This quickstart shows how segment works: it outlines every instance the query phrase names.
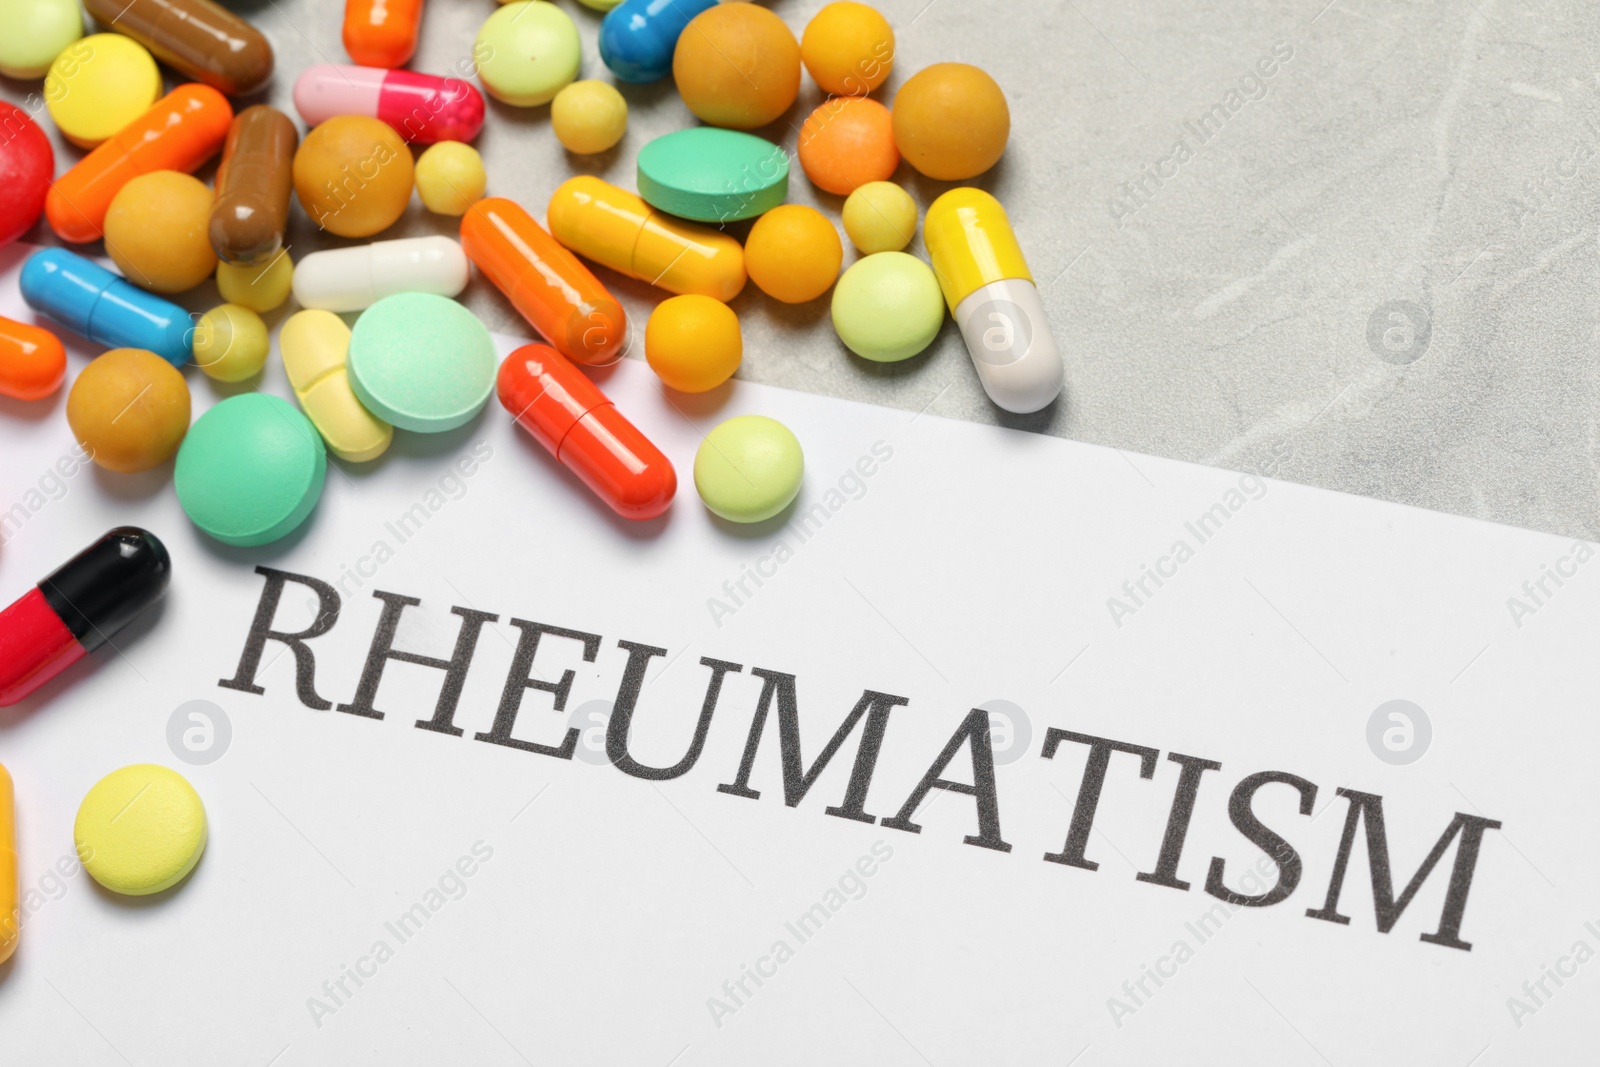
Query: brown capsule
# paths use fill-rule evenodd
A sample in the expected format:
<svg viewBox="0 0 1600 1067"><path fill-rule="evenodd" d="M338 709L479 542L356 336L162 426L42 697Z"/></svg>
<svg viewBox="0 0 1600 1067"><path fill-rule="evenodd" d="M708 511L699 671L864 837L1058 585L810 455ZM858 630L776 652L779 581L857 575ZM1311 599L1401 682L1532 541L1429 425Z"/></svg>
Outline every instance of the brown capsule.
<svg viewBox="0 0 1600 1067"><path fill-rule="evenodd" d="M229 128L216 178L216 197L209 219L209 239L219 258L231 264L246 265L264 262L279 252L288 218L289 197L293 187L292 163L299 139L295 124L283 112L266 105L254 105L237 114Z"/></svg>
<svg viewBox="0 0 1600 1067"><path fill-rule="evenodd" d="M262 87L273 72L273 52L266 38L246 21L211 0L84 0L84 6L98 22L139 42L157 58L188 77L230 95L246 94Z"/></svg>

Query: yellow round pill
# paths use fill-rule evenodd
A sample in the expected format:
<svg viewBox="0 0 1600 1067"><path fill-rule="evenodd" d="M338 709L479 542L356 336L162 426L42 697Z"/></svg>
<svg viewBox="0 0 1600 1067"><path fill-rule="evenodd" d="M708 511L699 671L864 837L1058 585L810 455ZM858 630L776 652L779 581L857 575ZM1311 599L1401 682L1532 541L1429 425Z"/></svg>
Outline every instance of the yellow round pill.
<svg viewBox="0 0 1600 1067"><path fill-rule="evenodd" d="M918 216L915 200L901 187L887 180L864 184L850 194L844 205L842 213L844 228L852 243L865 255L903 250L915 235Z"/></svg>
<svg viewBox="0 0 1600 1067"><path fill-rule="evenodd" d="M48 113L69 142L91 149L115 134L147 111L161 95L162 81L155 60L145 48L127 36L115 33L98 33L83 38L61 52L52 63L44 83L44 96Z"/></svg>
<svg viewBox="0 0 1600 1067"><path fill-rule="evenodd" d="M270 348L267 327L254 310L230 303L212 309L201 317L194 332L192 345L195 362L208 377L221 382L239 382L258 374L264 365Z"/></svg>
<svg viewBox="0 0 1600 1067"><path fill-rule="evenodd" d="M186 778L163 766L139 763L112 772L95 784L82 801L73 827L77 854L86 871L106 889L125 895L140 896L158 893L178 883L195 867L207 841L207 826L203 803Z"/></svg>
<svg viewBox="0 0 1600 1067"><path fill-rule="evenodd" d="M456 141L440 141L427 148L418 159L415 168L415 185L419 196L426 209L437 214L456 216L464 215L472 203L482 198L486 189L486 171L480 154L472 146Z"/></svg>
<svg viewBox="0 0 1600 1067"><path fill-rule="evenodd" d="M664 384L678 391L696 393L711 390L726 381L736 370L742 358L742 338L737 315L724 304L708 296L688 294L672 297L662 302L651 315L646 326L645 347L646 360Z"/></svg>
<svg viewBox="0 0 1600 1067"><path fill-rule="evenodd" d="M612 84L596 80L572 82L559 92L552 103L551 120L556 137L565 148L576 154L597 154L608 150L620 142L626 131L628 118L627 102Z"/></svg>
<svg viewBox="0 0 1600 1067"><path fill-rule="evenodd" d="M219 293L226 302L262 314L282 306L290 295L293 275L293 263L287 251L282 251L264 265L236 265L219 261L216 270L216 282Z"/></svg>

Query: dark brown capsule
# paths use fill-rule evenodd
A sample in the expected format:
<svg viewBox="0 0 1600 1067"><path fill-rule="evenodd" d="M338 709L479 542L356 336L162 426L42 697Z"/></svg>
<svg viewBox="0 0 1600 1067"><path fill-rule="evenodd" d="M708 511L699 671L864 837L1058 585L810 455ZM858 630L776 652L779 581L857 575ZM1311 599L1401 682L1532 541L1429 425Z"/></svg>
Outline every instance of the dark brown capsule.
<svg viewBox="0 0 1600 1067"><path fill-rule="evenodd" d="M159 60L192 79L207 84L229 96L249 93L265 85L273 71L273 52L266 38L245 20L211 0L84 0L84 6L98 22L139 42Z"/></svg>
<svg viewBox="0 0 1600 1067"><path fill-rule="evenodd" d="M216 178L216 196L209 219L209 239L221 260L236 265L266 264L280 250L287 221L292 183L292 162L299 141L295 125L283 112L266 105L254 105L237 114L229 128Z"/></svg>

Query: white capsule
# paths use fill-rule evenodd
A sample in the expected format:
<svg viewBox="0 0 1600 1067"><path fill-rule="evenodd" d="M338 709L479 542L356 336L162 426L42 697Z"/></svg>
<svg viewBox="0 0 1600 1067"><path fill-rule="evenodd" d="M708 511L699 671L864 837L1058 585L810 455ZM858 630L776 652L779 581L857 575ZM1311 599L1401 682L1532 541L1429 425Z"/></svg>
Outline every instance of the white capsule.
<svg viewBox="0 0 1600 1067"><path fill-rule="evenodd" d="M316 252L302 258L293 270L293 294L301 307L339 312L361 311L384 297L405 292L423 292L454 298L464 289L470 276L467 257L457 241L443 235L375 242L371 244Z"/></svg>
<svg viewBox="0 0 1600 1067"><path fill-rule="evenodd" d="M957 303L953 315L964 339L980 381L992 401L1010 412L1023 414L1035 412L1050 404L1061 391L1065 370L1040 296L1033 282L1018 277L985 284Z"/></svg>

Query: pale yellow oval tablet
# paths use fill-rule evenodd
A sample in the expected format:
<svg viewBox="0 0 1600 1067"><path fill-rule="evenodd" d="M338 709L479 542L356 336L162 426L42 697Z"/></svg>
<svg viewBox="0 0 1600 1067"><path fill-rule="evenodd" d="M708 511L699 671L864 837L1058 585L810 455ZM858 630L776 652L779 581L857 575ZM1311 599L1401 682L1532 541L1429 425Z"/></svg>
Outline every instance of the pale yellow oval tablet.
<svg viewBox="0 0 1600 1067"><path fill-rule="evenodd" d="M324 310L310 309L297 312L284 322L279 339L284 365L299 403L335 455L350 462L367 462L383 454L392 442L393 426L371 414L359 401L348 382L347 363L351 331L336 314Z"/></svg>
<svg viewBox="0 0 1600 1067"><path fill-rule="evenodd" d="M125 895L141 896L157 893L178 883L195 867L207 841L207 826L203 803L189 782L176 772L159 765L141 764L124 767L105 776L90 789L80 806L74 825L75 846L84 869L106 889Z"/></svg>

